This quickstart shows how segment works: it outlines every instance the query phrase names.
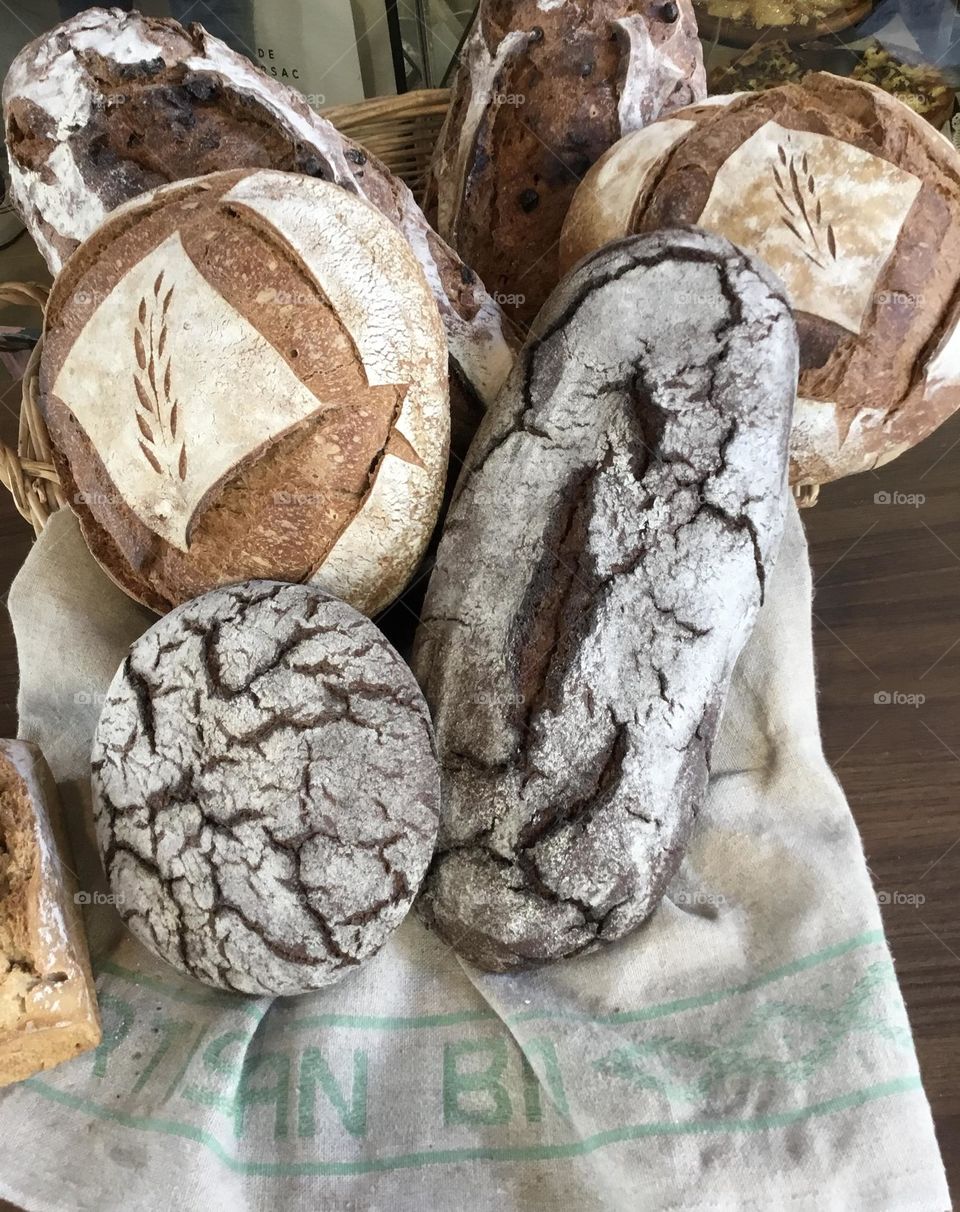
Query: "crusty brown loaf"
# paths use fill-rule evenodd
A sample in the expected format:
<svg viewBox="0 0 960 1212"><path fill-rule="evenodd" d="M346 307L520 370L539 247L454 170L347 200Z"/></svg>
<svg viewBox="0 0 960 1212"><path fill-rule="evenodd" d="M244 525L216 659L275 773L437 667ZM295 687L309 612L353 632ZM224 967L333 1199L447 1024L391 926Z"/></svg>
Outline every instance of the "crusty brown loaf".
<svg viewBox="0 0 960 1212"><path fill-rule="evenodd" d="M76 1056L100 1044L101 1031L85 936L75 898L77 887L65 850L55 783L40 750L27 742L4 740L0 742L0 1086L17 1081Z"/></svg>
<svg viewBox="0 0 960 1212"><path fill-rule="evenodd" d="M561 243L561 261L565 267L608 240L677 223L695 223L725 235L770 262L784 280L794 306L801 342L801 371L792 442L792 478L795 483L820 483L882 464L921 440L960 406L960 158L953 146L914 112L872 85L818 72L795 84L686 109L621 141L590 171L570 208ZM716 177L763 139L768 140L762 171L749 180L738 167L721 190ZM790 253L780 265L770 256L774 237ZM813 275L801 301L796 283Z"/></svg>
<svg viewBox="0 0 960 1212"><path fill-rule="evenodd" d="M161 184L221 170L258 167L300 172L330 181L367 198L402 232L420 262L437 301L448 336L451 357L468 390L485 402L494 397L512 362L512 336L481 282L428 226L408 187L311 109L299 93L274 80L195 23L185 28L175 21L93 7L25 46L12 65L2 90L12 198L53 271L114 207Z"/></svg>
<svg viewBox="0 0 960 1212"><path fill-rule="evenodd" d="M40 376L41 402L62 484L95 556L124 589L159 612L217 585L260 575L295 581L314 578L368 614L381 609L401 591L418 563L437 520L447 462L446 344L434 302L414 256L396 230L369 204L322 181L294 174L245 170L162 187L117 210L70 258L50 295ZM219 456L234 431L238 432L236 457ZM192 515L181 496L201 490ZM182 509L189 518L185 535L173 524ZM268 429L285 409L290 415L277 430Z"/></svg>
<svg viewBox="0 0 960 1212"><path fill-rule="evenodd" d="M679 862L706 785L710 750L734 662L752 626L783 527L788 432L798 365L795 327L780 289L766 269L716 236L689 230L628 239L599 251L562 282L540 314L534 335L473 443L444 532L417 636L414 666L433 713L445 789L438 850L419 903L428 922L466 958L490 970L503 970L589 951L629 933L654 910Z"/></svg>
<svg viewBox="0 0 960 1212"><path fill-rule="evenodd" d="M92 748L93 791L98 843L119 911L134 934L164 960L209 985L254 994L294 994L338 981L380 948L412 903L434 848L441 789L428 709L409 669L370 620L315 587L258 581L217 590L172 611L135 642L109 689Z"/></svg>
<svg viewBox="0 0 960 1212"><path fill-rule="evenodd" d="M597 157L623 133L706 94L702 57L690 0L669 4L656 0L564 0L546 5L535 0L483 0L474 30L464 48L450 110L434 159L439 231L480 274L490 290L524 326L528 326L558 279L557 243L566 209L580 179Z"/></svg>

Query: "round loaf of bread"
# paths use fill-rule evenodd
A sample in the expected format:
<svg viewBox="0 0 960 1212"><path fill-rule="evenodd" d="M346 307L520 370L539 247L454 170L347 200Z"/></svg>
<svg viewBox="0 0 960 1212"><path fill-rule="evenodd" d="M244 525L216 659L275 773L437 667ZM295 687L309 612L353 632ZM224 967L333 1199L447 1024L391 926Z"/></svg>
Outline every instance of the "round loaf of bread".
<svg viewBox="0 0 960 1212"><path fill-rule="evenodd" d="M159 188L118 209L70 258L50 294L40 375L42 408L62 484L96 558L125 590L159 612L219 585L255 577L318 582L365 613L374 613L397 596L418 564L435 524L443 490L449 442L446 344L438 310L419 265L398 230L365 201L317 178L266 170L216 174Z"/></svg>
<svg viewBox="0 0 960 1212"><path fill-rule="evenodd" d="M801 369L791 444L791 479L796 485L821 483L884 464L924 438L960 406L960 158L952 145L911 109L869 84L820 73L806 76L802 83L724 98L682 110L620 141L585 178L566 217L560 260L566 269L590 251L624 235L691 223L725 236L767 262L785 283L800 335Z"/></svg>
<svg viewBox="0 0 960 1212"><path fill-rule="evenodd" d="M316 587L259 581L216 590L169 613L136 641L110 687L95 736L92 765L97 838L117 907L132 932L158 956L208 985L254 994L294 994L335 982L379 948L408 911L433 851L439 812L439 777L428 710L411 672L375 626L352 608Z"/></svg>

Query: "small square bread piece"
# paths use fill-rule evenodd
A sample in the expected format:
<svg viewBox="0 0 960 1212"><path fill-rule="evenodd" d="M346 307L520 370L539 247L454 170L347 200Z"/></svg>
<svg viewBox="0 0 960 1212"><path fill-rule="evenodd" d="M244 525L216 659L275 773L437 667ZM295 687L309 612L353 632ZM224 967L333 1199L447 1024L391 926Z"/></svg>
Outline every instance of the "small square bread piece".
<svg viewBox="0 0 960 1212"><path fill-rule="evenodd" d="M36 746L22 741L0 740L0 1086L18 1081L97 1046L102 1034L83 925L74 898L77 891L62 830L56 786L44 756Z"/></svg>

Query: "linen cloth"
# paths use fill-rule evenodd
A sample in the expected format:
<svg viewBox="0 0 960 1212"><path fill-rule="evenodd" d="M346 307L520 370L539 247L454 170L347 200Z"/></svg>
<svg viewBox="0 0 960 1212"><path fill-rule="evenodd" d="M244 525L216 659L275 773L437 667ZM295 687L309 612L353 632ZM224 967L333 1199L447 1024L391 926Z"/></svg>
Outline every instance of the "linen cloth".
<svg viewBox="0 0 960 1212"><path fill-rule="evenodd" d="M81 889L106 1034L95 1052L0 1092L0 1194L28 1209L363 1209L582 1210L943 1211L950 1202L909 1028L854 820L822 753L815 704L809 564L800 519L791 502L783 546L756 629L737 666L715 752L710 790L685 861L661 907L644 929L606 951L521 975L488 975L466 967L411 914L377 958L329 990L275 1002L216 992L177 974L127 935L109 898L92 835L88 755L103 695L128 646L153 620L112 585L92 560L68 511L54 515L16 579L9 601L20 656L20 735L41 745L59 782Z"/></svg>

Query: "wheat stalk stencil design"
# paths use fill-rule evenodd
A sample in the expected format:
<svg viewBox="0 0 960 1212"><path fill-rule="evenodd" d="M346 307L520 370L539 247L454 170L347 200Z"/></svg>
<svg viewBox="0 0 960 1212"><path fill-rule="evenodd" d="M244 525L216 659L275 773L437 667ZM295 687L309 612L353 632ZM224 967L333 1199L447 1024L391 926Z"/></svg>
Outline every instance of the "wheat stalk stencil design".
<svg viewBox="0 0 960 1212"><path fill-rule="evenodd" d="M133 338L137 367L133 377L136 396L135 415L139 431L138 446L151 468L159 475L166 475L183 481L187 473L187 455L185 441L180 435L180 401L171 398L171 354L168 348L168 332L167 317L174 290L173 285L162 295L164 274L161 270L154 283L151 294L140 298Z"/></svg>
<svg viewBox="0 0 960 1212"><path fill-rule="evenodd" d="M830 221L824 222L823 209L816 179L810 169L807 152L800 156L788 153L781 143L777 147L779 163L771 166L776 186L775 191L782 210L781 221L801 244L804 255L820 268L825 268L827 258L837 261L837 246L834 228Z"/></svg>

